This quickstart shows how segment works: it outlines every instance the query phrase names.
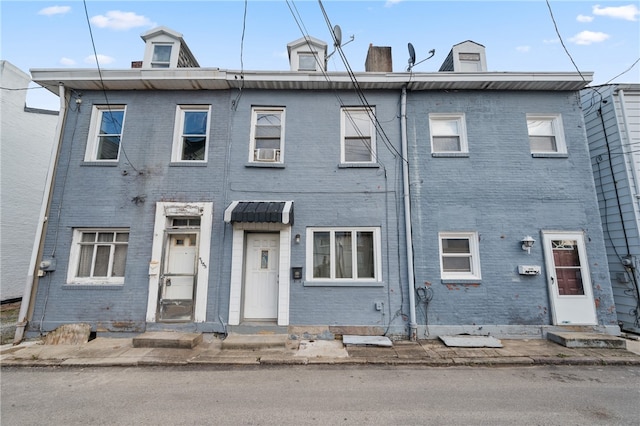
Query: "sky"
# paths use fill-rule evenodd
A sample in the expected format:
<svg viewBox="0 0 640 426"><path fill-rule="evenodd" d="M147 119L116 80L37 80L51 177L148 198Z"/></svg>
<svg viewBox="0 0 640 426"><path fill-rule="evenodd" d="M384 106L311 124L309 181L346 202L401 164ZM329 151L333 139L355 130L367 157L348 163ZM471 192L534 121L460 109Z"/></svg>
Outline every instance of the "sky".
<svg viewBox="0 0 640 426"><path fill-rule="evenodd" d="M0 57L28 73L30 69L59 69L96 68L96 55L101 69L128 69L133 61L142 60L145 46L139 35L156 26L165 26L180 33L201 66L233 70L288 71L289 67L286 44L307 34L327 42L331 53L333 44L329 29L339 25L343 36L343 51L350 68L355 72L363 71L368 45L392 47L393 72L404 72L408 64L408 42L415 47L416 63L428 57L432 48L436 55L414 67L413 72L437 72L453 45L470 39L485 46L488 71L527 72L595 72L592 85L609 83L640 83L640 4L637 0L615 1L609 0L581 1L577 0L485 1L384 0L374 1L322 0L290 0L110 1L88 0L57 1L0 0ZM34 108L59 109L57 98L39 87L28 90L27 105ZM345 65L336 53L328 61L328 71L345 71ZM329 22L324 17L321 4L326 12Z"/></svg>

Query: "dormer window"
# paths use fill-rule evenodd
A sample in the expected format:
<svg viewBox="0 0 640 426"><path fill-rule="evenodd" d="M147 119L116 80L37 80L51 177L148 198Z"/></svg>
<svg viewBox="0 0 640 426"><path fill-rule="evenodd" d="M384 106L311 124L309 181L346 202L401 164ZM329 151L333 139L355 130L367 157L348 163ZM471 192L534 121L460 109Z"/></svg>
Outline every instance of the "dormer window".
<svg viewBox="0 0 640 426"><path fill-rule="evenodd" d="M320 40L310 36L306 36L287 44L287 47L291 71L311 72L326 71L327 44Z"/></svg>
<svg viewBox="0 0 640 426"><path fill-rule="evenodd" d="M151 68L169 68L171 61L172 44L155 44L154 46L152 58L151 63Z"/></svg>
<svg viewBox="0 0 640 426"><path fill-rule="evenodd" d="M465 72L477 72L482 71L481 60L479 53L459 53L460 71Z"/></svg>
<svg viewBox="0 0 640 426"><path fill-rule="evenodd" d="M299 53L299 64L298 71L317 71L317 55L314 53Z"/></svg>

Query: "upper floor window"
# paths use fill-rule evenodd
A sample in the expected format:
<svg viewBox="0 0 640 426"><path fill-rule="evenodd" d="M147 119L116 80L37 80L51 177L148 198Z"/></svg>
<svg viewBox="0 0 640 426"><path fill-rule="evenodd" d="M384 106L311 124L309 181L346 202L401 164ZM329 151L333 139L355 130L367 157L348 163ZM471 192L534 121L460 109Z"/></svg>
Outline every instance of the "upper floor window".
<svg viewBox="0 0 640 426"><path fill-rule="evenodd" d="M176 162L187 161L194 161L205 162L207 158L208 147L209 119L210 105L194 106L185 106L179 105L177 108L172 157L172 161Z"/></svg>
<svg viewBox="0 0 640 426"><path fill-rule="evenodd" d="M85 154L85 161L117 161L119 154L126 107L122 105L94 105L93 108L88 142Z"/></svg>
<svg viewBox="0 0 640 426"><path fill-rule="evenodd" d="M562 154L567 152L566 146L564 138L563 127L560 114L527 114L527 123L531 152L534 154L550 154L557 153Z"/></svg>
<svg viewBox="0 0 640 426"><path fill-rule="evenodd" d="M124 284L125 269L129 237L129 229L120 229L107 228L103 229L74 229L69 265L68 283L83 284Z"/></svg>
<svg viewBox="0 0 640 426"><path fill-rule="evenodd" d="M379 228L307 228L307 280L344 281L380 281L380 237Z"/></svg>
<svg viewBox="0 0 640 426"><path fill-rule="evenodd" d="M251 141L249 161L253 162L282 163L284 159L284 138L285 108L253 108L252 113Z"/></svg>
<svg viewBox="0 0 640 426"><path fill-rule="evenodd" d="M153 53L151 61L151 68L168 68L170 67L172 48L172 44L155 44L153 47Z"/></svg>
<svg viewBox="0 0 640 426"><path fill-rule="evenodd" d="M431 140L432 153L468 153L468 149L466 133L466 128L464 114L429 114L429 121Z"/></svg>
<svg viewBox="0 0 640 426"><path fill-rule="evenodd" d="M374 127L371 116L375 113L373 109L360 107L344 107L341 112L341 163L370 163L374 162L376 158L375 135Z"/></svg>
<svg viewBox="0 0 640 426"><path fill-rule="evenodd" d="M443 232L439 234L439 240L441 275L442 279L481 279L479 256L478 237L476 232Z"/></svg>
<svg viewBox="0 0 640 426"><path fill-rule="evenodd" d="M299 53L298 58L299 63L298 64L298 71L317 71L317 55L314 53Z"/></svg>

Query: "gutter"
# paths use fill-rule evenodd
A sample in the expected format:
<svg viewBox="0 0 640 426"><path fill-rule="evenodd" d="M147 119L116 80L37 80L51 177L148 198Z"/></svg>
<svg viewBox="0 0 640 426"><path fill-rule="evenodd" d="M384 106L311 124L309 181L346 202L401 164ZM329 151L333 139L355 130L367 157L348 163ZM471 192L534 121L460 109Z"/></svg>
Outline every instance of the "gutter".
<svg viewBox="0 0 640 426"><path fill-rule="evenodd" d="M64 85L60 82L59 87L60 110L56 130L56 138L53 145L51 153L47 176L43 193L43 199L38 223L35 235L35 239L30 262L23 296L15 332L13 344L16 345L23 341L25 329L29 320L33 313L35 296L39 279L39 268L38 259L41 258L44 247L44 238L52 196L54 178L55 180L56 170L66 118L67 109L66 92Z"/></svg>
<svg viewBox="0 0 640 426"><path fill-rule="evenodd" d="M411 212L408 163L407 124L406 123L406 99L407 95L406 85L402 87L401 104L401 144L403 180L403 193L406 241L408 288L410 315L410 331L409 338L412 342L417 340L417 329L415 299L415 284L412 241Z"/></svg>

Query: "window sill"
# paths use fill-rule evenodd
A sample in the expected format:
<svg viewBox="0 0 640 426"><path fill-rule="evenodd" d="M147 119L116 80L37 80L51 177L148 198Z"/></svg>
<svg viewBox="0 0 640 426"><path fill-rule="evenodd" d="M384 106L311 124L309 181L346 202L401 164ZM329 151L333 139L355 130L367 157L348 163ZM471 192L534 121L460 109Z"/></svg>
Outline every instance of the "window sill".
<svg viewBox="0 0 640 426"><path fill-rule="evenodd" d="M482 280L480 279L455 279L448 278L444 279L441 279L441 283L444 284L452 284L477 286L481 284Z"/></svg>
<svg viewBox="0 0 640 426"><path fill-rule="evenodd" d="M251 162L245 164L245 167L250 168L273 168L282 169L286 168L284 163L274 162Z"/></svg>
<svg viewBox="0 0 640 426"><path fill-rule="evenodd" d="M434 152L430 155L435 158L439 157L443 158L447 157L456 158L468 158L470 153L466 152Z"/></svg>
<svg viewBox="0 0 640 426"><path fill-rule="evenodd" d="M533 158L568 158L568 153L533 153L531 154Z"/></svg>
<svg viewBox="0 0 640 426"><path fill-rule="evenodd" d="M105 284L99 283L91 284L85 283L79 284L71 283L69 284L65 284L61 287L65 290L119 290L124 288L124 283L120 284Z"/></svg>
<svg viewBox="0 0 640 426"><path fill-rule="evenodd" d="M380 165L377 163L341 163L337 166L340 168L380 168Z"/></svg>
<svg viewBox="0 0 640 426"><path fill-rule="evenodd" d="M173 162L169 163L169 167L205 167L208 165L207 162L200 162L202 161L194 162L190 162L184 161L186 162Z"/></svg>
<svg viewBox="0 0 640 426"><path fill-rule="evenodd" d="M119 163L117 162L119 161L86 161L82 163L81 162L81 166L94 167L117 167Z"/></svg>
<svg viewBox="0 0 640 426"><path fill-rule="evenodd" d="M383 287L385 282L376 281L304 281L303 284L304 287Z"/></svg>

